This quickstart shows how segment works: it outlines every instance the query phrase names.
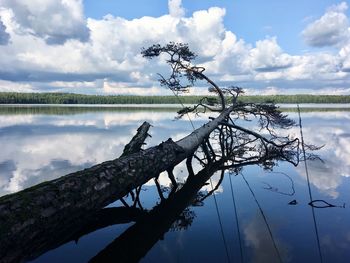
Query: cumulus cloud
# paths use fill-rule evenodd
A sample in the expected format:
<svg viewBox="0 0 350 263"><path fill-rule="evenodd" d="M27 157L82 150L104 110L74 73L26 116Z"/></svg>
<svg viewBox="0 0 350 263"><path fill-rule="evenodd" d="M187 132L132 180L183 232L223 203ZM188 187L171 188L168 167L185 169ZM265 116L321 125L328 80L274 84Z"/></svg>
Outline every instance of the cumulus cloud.
<svg viewBox="0 0 350 263"><path fill-rule="evenodd" d="M252 88L246 91L246 95L258 95L262 94L267 95L278 95L283 94L287 95L300 94L310 94L310 90L312 90L312 94L315 95L346 95L350 94L350 88L338 88L330 87L320 88L314 89L306 88L304 83L304 88L286 88L273 86L269 86L262 88L258 89L256 88Z"/></svg>
<svg viewBox="0 0 350 263"><path fill-rule="evenodd" d="M197 64L204 66L209 77L223 86L231 85L250 86L260 89L275 86L277 91L285 92L289 89L298 89L306 87L337 88L343 92L350 82L349 78L350 66L350 46L343 45L338 53L307 53L300 55L291 55L283 51L282 47L278 44L277 37L267 37L250 44L237 37L235 33L225 28L224 19L226 12L224 8L212 7L205 10L200 10L186 16L180 0L168 0L169 13L158 17L145 17L129 20L122 17L107 15L101 19L85 18L83 12L83 2L79 0L70 1L64 0L50 0L20 1L0 0L0 17L7 36L11 36L11 41L6 45L0 45L0 79L14 89L24 87L35 90L70 91L84 93L139 94L164 94L166 90L157 88L157 72L167 74L168 68L164 61L158 60L147 61L140 54L141 48L157 43L164 44L171 41L188 43L191 49L198 54ZM344 3L328 9L324 17L332 13L345 17L346 3ZM204 89L196 89L203 94L206 90L206 83L197 83ZM8 88L0 87L3 90Z"/></svg>
<svg viewBox="0 0 350 263"><path fill-rule="evenodd" d="M1 52L0 57L1 68L0 73L0 79L11 81L44 82L64 81L68 82L75 81L94 81L100 79L106 79L113 82L130 83L134 86L150 86L156 84L156 79L152 74L164 71L164 63L158 62L147 62L140 54L141 48L158 42L165 43L171 40L179 42L188 42L194 50L204 57L210 57L220 48L220 37L224 32L222 21L225 11L219 8L210 8L209 10L195 12L192 17L186 18L175 17L168 15L155 18L151 17L143 17L139 19L127 20L123 18L109 15L100 20L88 18L87 24L92 36L88 42L83 42L76 40L67 41L61 45L48 45L44 39L26 32L19 34L17 24L13 22L16 16L13 12L7 9L0 12L7 18L7 24L14 33L13 43ZM183 37L185 32L187 37ZM146 63L150 64L145 67Z"/></svg>
<svg viewBox="0 0 350 263"><path fill-rule="evenodd" d="M184 16L185 12L185 11L182 6L182 0L169 0L168 2L169 14L172 16L176 17L180 17Z"/></svg>
<svg viewBox="0 0 350 263"><path fill-rule="evenodd" d="M342 72L350 72L350 42L349 42L340 49L339 53L340 67Z"/></svg>
<svg viewBox="0 0 350 263"><path fill-rule="evenodd" d="M7 45L9 41L10 37L10 36L6 31L6 27L2 21L0 16L0 45Z"/></svg>
<svg viewBox="0 0 350 263"><path fill-rule="evenodd" d="M345 1L340 4L335 6L330 7L324 15L319 19L308 25L302 33L306 43L312 46L319 47L332 46L340 44L345 41L349 38L349 22L348 18L344 12L349 8Z"/></svg>
<svg viewBox="0 0 350 263"><path fill-rule="evenodd" d="M277 44L277 40L274 36L273 38L261 40L256 42L256 48L250 49L250 53L252 68L259 72L271 72L290 67L292 64L292 57L284 52L283 54L281 47Z"/></svg>
<svg viewBox="0 0 350 263"><path fill-rule="evenodd" d="M0 0L0 6L9 9L13 12L15 21L19 26L19 30L44 38L48 44L59 44L63 43L69 39L77 39L81 41L86 41L89 37L89 31L87 27L83 12L83 4L82 0L4 0Z"/></svg>

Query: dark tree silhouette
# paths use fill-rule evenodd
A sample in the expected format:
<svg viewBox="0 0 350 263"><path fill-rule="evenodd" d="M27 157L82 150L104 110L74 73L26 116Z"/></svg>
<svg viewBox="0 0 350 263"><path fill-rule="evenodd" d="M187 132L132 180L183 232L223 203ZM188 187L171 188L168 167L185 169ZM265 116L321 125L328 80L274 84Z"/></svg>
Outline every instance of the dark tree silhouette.
<svg viewBox="0 0 350 263"><path fill-rule="evenodd" d="M171 67L171 74L167 78L158 73L160 77L160 84L168 88L176 93L189 91L187 90L194 85L197 80L206 80L211 86L210 91L217 93L219 95L221 108L215 108L203 103L206 101L210 104L213 102L208 98L203 98L200 104L204 107L214 111L222 111L225 107L226 104L223 90L218 87L211 79L204 74L205 68L203 67L192 65L192 61L197 57L189 48L187 44L170 42L170 43L162 47L160 44L156 44L146 49L144 48L141 52L144 57L151 59L159 56L162 54L168 54L167 64ZM184 83L184 79L188 81Z"/></svg>
<svg viewBox="0 0 350 263"><path fill-rule="evenodd" d="M291 128L295 123L284 114L282 114L278 107L272 103L265 104L249 103L242 103L237 101L238 96L242 95L244 92L240 87L233 86L221 88L212 80L204 74L205 68L200 66L193 65L193 60L197 57L189 48L187 44L170 42L162 47L159 43L148 48L143 48L141 53L147 58L152 59L163 54L167 55L166 63L170 66L171 70L170 76L167 78L160 74L160 84L177 93L184 92L194 85L197 80L204 80L212 86L208 89L219 96L219 100L213 100L213 98L204 97L198 104L192 107L185 107L178 112L179 118L190 112L200 113L209 110L222 112L221 118L214 129L203 129L204 136L199 137L198 133L194 134L192 140L186 140L186 146L194 151L198 146L196 142L200 141L204 152L207 156L207 161L210 150L214 158L218 156L223 157L232 156L225 161L233 166L237 163L261 161L262 152L266 152L278 154L282 160L291 160L290 155L294 155L295 159L292 164L296 165L299 161L299 139L286 136L279 136L276 130ZM240 125L241 120L248 121L255 121L258 126L257 130L248 129ZM211 143L208 139L213 130L218 135ZM214 151L213 144L217 144L218 147ZM265 166L270 165L265 162Z"/></svg>

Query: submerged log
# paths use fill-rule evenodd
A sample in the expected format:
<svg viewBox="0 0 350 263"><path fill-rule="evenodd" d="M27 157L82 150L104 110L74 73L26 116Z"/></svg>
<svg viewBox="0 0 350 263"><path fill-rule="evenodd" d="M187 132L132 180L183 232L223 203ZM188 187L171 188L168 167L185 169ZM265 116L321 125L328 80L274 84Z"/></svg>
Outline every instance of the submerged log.
<svg viewBox="0 0 350 263"><path fill-rule="evenodd" d="M78 218L95 211L121 198L133 189L142 185L162 172L170 169L192 154L206 137L229 115L233 107L224 110L218 117L196 130L186 137L176 142L170 139L156 146L117 158L74 173L69 174L51 181L45 182L13 194L0 197L0 259L7 255L11 263L11 258L8 254L12 247L20 247L23 242L30 242L51 229L54 224L58 226L66 221L73 221ZM148 137L142 128L137 133L144 133L143 138ZM147 131L150 126L146 125ZM15 256L12 261L16 261Z"/></svg>

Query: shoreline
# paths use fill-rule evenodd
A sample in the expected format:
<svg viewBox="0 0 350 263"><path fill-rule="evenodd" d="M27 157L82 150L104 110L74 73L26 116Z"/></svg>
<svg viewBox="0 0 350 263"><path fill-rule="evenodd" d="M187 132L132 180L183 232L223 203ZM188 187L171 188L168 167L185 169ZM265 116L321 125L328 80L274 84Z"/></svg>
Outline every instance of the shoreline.
<svg viewBox="0 0 350 263"><path fill-rule="evenodd" d="M64 107L85 108L83 107L90 108L148 108L182 108L182 106L192 106L196 104L165 104L18 104L0 104L0 107L16 107L20 108L33 107ZM350 108L350 103L300 103L299 106L301 108ZM277 103L275 104L281 108L296 108L298 104L296 103Z"/></svg>

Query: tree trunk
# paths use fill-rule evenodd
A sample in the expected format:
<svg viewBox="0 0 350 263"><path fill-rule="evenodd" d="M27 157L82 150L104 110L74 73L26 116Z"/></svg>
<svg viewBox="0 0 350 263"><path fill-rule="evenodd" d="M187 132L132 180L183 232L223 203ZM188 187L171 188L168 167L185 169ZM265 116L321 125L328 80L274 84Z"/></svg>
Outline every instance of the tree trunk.
<svg viewBox="0 0 350 263"><path fill-rule="evenodd" d="M142 185L152 178L173 167L193 153L205 138L217 127L219 123L227 117L231 111L232 107L226 109L215 119L196 130L186 137L176 142L170 139L156 146L143 150L128 154L114 160L108 161L80 171L66 175L51 181L45 182L13 194L0 197L0 258L7 254L10 247L14 245L20 247L21 242L29 242L47 231L47 226L52 227L55 223L58 227L66 221L71 221L97 210L124 196L131 190ZM146 125L137 132L144 136L135 136L139 141L145 139L149 133L143 131L150 127Z"/></svg>

